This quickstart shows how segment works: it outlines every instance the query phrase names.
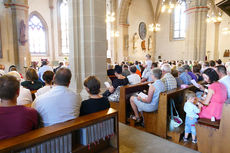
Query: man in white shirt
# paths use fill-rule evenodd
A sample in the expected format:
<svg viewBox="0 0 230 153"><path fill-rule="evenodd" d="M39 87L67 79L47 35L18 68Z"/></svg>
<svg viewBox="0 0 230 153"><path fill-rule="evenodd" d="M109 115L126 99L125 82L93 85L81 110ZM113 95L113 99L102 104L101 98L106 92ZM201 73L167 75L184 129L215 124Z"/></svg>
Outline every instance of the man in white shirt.
<svg viewBox="0 0 230 153"><path fill-rule="evenodd" d="M38 111L42 119L44 126L48 126L73 119L79 116L80 108L80 103L77 99L77 95L72 91L68 88L69 86L72 75L70 70L67 68L60 68L54 77L54 85L52 89L46 93L36 98L32 106L34 108Z"/></svg>
<svg viewBox="0 0 230 153"><path fill-rule="evenodd" d="M48 62L46 61L42 61L42 65L39 69L38 72L39 79L45 83L45 82L42 77L44 72L49 71L47 70L52 71L53 71L52 67L48 66Z"/></svg>
<svg viewBox="0 0 230 153"><path fill-rule="evenodd" d="M227 75L227 71L225 67L226 66L220 65L216 67L216 70L219 76L219 82L222 82L220 83L224 84L227 89L228 95L228 100L230 97L230 76Z"/></svg>
<svg viewBox="0 0 230 153"><path fill-rule="evenodd" d="M127 77L128 79L130 84L132 85L137 84L141 82L141 79L139 75L137 73L136 75L136 71L137 69L135 65L131 66L130 69L131 75L128 75Z"/></svg>

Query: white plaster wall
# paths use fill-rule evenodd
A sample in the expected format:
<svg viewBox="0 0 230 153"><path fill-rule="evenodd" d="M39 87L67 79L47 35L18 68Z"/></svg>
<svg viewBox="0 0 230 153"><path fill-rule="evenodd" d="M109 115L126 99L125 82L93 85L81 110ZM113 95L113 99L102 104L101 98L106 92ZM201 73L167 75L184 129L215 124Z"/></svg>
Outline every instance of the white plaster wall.
<svg viewBox="0 0 230 153"><path fill-rule="evenodd" d="M6 68L6 71L8 71L8 67L13 64L15 64L14 61L13 40L12 23L12 19L11 12L10 8L5 8L3 1L4 0L0 0L0 31L1 35L0 35L2 43L2 46L3 58L0 58L0 64L4 64Z"/></svg>
<svg viewBox="0 0 230 153"><path fill-rule="evenodd" d="M129 9L128 20L130 26L129 27L129 32L128 30L129 36L129 50L128 48L129 54L128 52L129 57L129 61L136 61L134 60L144 61L145 59L145 55L151 51L147 51L148 47L147 44L149 35L152 35L152 32L149 32L148 29L148 25L153 23L153 13L151 4L149 0L133 0L131 4ZM140 39L138 31L140 22L145 22L147 27L147 34L145 39L146 43L146 51L143 51L141 48L141 42L142 40ZM133 46L133 37L134 33L137 33L139 38L138 41L138 46L134 51ZM152 37L153 39L153 36Z"/></svg>
<svg viewBox="0 0 230 153"><path fill-rule="evenodd" d="M161 59L170 60L176 60L183 59L183 55L185 54L185 40L171 40L170 37L170 30L171 18L172 14L168 14L167 12L161 14L159 19L159 23L161 27L161 29L158 33L157 31L156 40L156 48L155 59L158 59L158 56L161 56Z"/></svg>

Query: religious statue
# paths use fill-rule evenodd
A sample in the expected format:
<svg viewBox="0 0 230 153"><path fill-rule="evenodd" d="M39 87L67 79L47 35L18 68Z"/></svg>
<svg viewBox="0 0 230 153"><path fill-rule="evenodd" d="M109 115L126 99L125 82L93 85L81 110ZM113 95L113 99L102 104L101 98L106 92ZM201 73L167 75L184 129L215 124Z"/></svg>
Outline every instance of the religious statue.
<svg viewBox="0 0 230 153"><path fill-rule="evenodd" d="M223 57L230 57L230 51L226 49L224 53Z"/></svg>
<svg viewBox="0 0 230 153"><path fill-rule="evenodd" d="M148 41L148 50L151 50L152 48L152 42L153 44L151 36L149 36Z"/></svg>
<svg viewBox="0 0 230 153"><path fill-rule="evenodd" d="M26 38L26 26L23 19L22 21L21 19L20 24L20 29L19 42L20 42L23 47L27 41Z"/></svg>
<svg viewBox="0 0 230 153"><path fill-rule="evenodd" d="M144 39L141 43L141 47L143 51L144 50L145 52L146 48L146 41Z"/></svg>
<svg viewBox="0 0 230 153"><path fill-rule="evenodd" d="M133 49L136 49L138 46L138 41L137 40L139 39L137 33L134 33L133 38Z"/></svg>

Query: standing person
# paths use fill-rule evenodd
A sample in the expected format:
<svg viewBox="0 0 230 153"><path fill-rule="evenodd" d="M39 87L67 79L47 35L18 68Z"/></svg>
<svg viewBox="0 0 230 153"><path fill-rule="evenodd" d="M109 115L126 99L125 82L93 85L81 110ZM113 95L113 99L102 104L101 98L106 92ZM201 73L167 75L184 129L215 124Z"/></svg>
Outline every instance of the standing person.
<svg viewBox="0 0 230 153"><path fill-rule="evenodd" d="M153 69L158 67L158 64L154 62L153 61L151 68L151 70L146 73L145 76L143 74L141 81L141 82L145 82L146 81L151 82L152 80L151 74Z"/></svg>
<svg viewBox="0 0 230 153"><path fill-rule="evenodd" d="M184 139L183 137L184 142L187 142L188 140L188 134L191 133L192 135L192 141L193 143L197 143L196 136L196 132L195 125L197 122L198 117L199 119L198 112L199 114L202 106L199 102L198 104L197 101L195 94L196 93L190 92L186 94L187 101L184 106L184 110L186 114L185 125L185 130ZM198 107L196 106L197 104L198 106Z"/></svg>
<svg viewBox="0 0 230 153"><path fill-rule="evenodd" d="M3 75L5 76L0 77L0 121L1 124L0 129L0 140L20 135L32 130L38 127L38 116L37 111L31 108L26 107L22 105L18 106L16 105L17 103L17 98L19 94L20 82L13 76L7 75Z"/></svg>
<svg viewBox="0 0 230 153"><path fill-rule="evenodd" d="M77 99L77 94L72 91L68 88L71 80L72 75L71 72L68 68L60 68L57 72L54 77L54 86L51 90L44 94L36 98L32 105L32 107L36 109L39 113L41 117L44 126L48 126L59 123L67 121L75 118L79 116L80 108L80 103Z"/></svg>
<svg viewBox="0 0 230 153"><path fill-rule="evenodd" d="M142 76L145 76L147 72L151 70L152 63L151 56L152 55L148 54L146 55L146 59L144 67L145 68L142 74Z"/></svg>
<svg viewBox="0 0 230 153"><path fill-rule="evenodd" d="M44 61L46 60L42 61L42 65L39 69L38 72L38 76L40 80L44 83L45 83L45 82L42 77L44 72L49 71L47 70L52 71L53 71L52 67L48 66L48 61Z"/></svg>
<svg viewBox="0 0 230 153"><path fill-rule="evenodd" d="M85 85L86 90L89 94L90 98L88 100L84 100L81 105L80 112L80 116L81 116L97 112L105 109L110 108L110 104L107 98L103 97L100 93L100 81L94 76L90 76L86 78L84 82L84 87Z"/></svg>
<svg viewBox="0 0 230 153"><path fill-rule="evenodd" d="M53 85L52 86L53 82L53 78L54 74L52 71L46 71L46 73L45 71L43 75L43 79L45 82L45 86L39 89L35 94L36 97L41 95L47 92L52 89Z"/></svg>

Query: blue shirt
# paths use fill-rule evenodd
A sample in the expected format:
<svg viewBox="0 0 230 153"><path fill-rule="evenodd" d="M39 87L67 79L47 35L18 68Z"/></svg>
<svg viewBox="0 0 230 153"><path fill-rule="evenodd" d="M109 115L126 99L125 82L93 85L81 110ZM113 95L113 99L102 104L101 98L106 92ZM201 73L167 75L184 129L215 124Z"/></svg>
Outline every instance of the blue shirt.
<svg viewBox="0 0 230 153"><path fill-rule="evenodd" d="M191 77L188 73L184 72L180 74L179 78L182 80L183 84L190 85L191 83L192 78Z"/></svg>
<svg viewBox="0 0 230 153"><path fill-rule="evenodd" d="M161 80L157 80L152 84L155 88L155 91L153 95L152 101L151 101L150 105L153 105L154 109L154 111L158 109L159 99L160 93L165 91L165 87L163 82Z"/></svg>
<svg viewBox="0 0 230 153"><path fill-rule="evenodd" d="M200 109L195 105L191 102L189 101L187 101L184 106L184 111L186 112L186 116L189 117L194 118L198 118L200 117L196 114L200 113Z"/></svg>

